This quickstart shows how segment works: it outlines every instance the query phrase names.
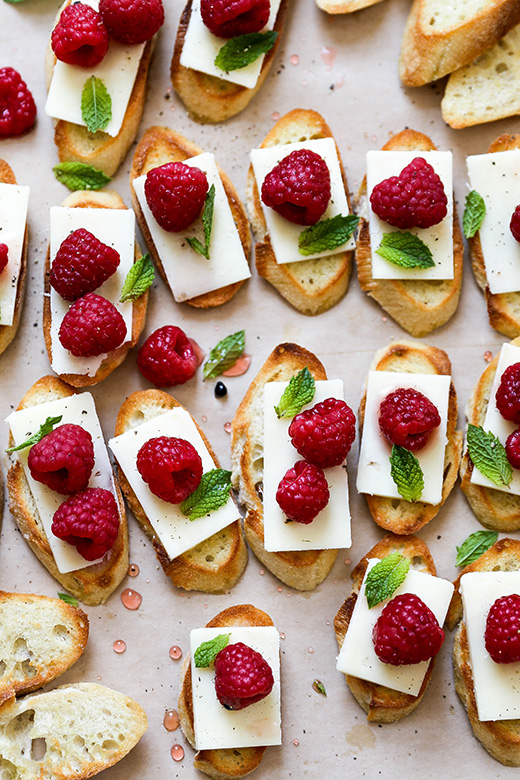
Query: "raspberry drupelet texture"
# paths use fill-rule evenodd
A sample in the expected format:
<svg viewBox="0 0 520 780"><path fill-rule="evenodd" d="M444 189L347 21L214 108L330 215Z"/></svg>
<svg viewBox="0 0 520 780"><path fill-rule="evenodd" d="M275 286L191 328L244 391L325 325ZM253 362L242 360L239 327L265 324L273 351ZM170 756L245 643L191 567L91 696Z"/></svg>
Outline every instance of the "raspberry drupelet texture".
<svg viewBox="0 0 520 780"><path fill-rule="evenodd" d="M28 466L34 479L60 494L69 495L84 490L87 486L94 467L94 450L92 438L89 432L78 425L67 423L56 428L31 447L28 457Z"/></svg>
<svg viewBox="0 0 520 780"><path fill-rule="evenodd" d="M74 2L64 8L56 25L51 34L51 46L58 60L68 64L87 68L91 68L99 64L104 58L108 50L109 40L108 32L99 13L89 6L80 2Z"/></svg>
<svg viewBox="0 0 520 780"><path fill-rule="evenodd" d="M243 643L239 642L227 646L218 653L214 661L215 675L215 689L218 700L227 710L241 710L265 698L272 690L274 683L273 673L270 666L260 653Z"/></svg>
<svg viewBox="0 0 520 780"><path fill-rule="evenodd" d="M411 451L418 451L426 445L433 430L440 425L441 419L436 406L424 395L418 391L410 388L399 388L384 398L379 409L379 426L382 433L391 443L405 448Z"/></svg>
<svg viewBox="0 0 520 780"><path fill-rule="evenodd" d="M189 166L182 162L171 162L151 170L147 175L144 188L147 203L155 219L162 228L169 232L179 232L189 227L201 211L209 188L206 173L195 167Z"/></svg>
<svg viewBox="0 0 520 780"><path fill-rule="evenodd" d="M167 325L153 332L140 348L137 359L137 366L145 378L157 387L174 386L182 384L188 381L194 376L197 366L197 358L191 342L185 333L178 327L171 325Z"/></svg>
<svg viewBox="0 0 520 780"><path fill-rule="evenodd" d="M111 549L117 537L120 522L117 504L113 495L110 491L100 488L88 488L82 492L77 493L62 503L54 514L51 529L54 535L74 546L82 557L89 561L94 561L104 556L107 551Z"/></svg>
<svg viewBox="0 0 520 780"><path fill-rule="evenodd" d="M32 94L18 72L10 67L1 67L0 72L0 137L11 137L21 134L33 126L36 118L36 106Z"/></svg>
<svg viewBox="0 0 520 780"><path fill-rule="evenodd" d="M106 27L112 38L122 43L129 44L135 44L142 43L150 39L164 23L164 12L162 0L99 0L99 11Z"/></svg>
<svg viewBox="0 0 520 780"><path fill-rule="evenodd" d="M520 205L517 205L512 215L510 222L510 229L512 234L516 241L520 242Z"/></svg>
<svg viewBox="0 0 520 780"><path fill-rule="evenodd" d="M423 157L417 157L397 175L384 180L374 187L370 197L372 208L376 215L389 224L402 229L409 229L414 227L429 228L441 222L447 214L447 198L442 181L431 165Z"/></svg>
<svg viewBox="0 0 520 780"><path fill-rule="evenodd" d="M95 290L114 274L120 263L119 253L113 248L105 244L86 229L80 228L71 233L61 244L53 261L50 273L50 284L62 298L71 302Z"/></svg>
<svg viewBox="0 0 520 780"><path fill-rule="evenodd" d="M497 599L490 608L486 621L486 626L484 638L486 649L494 662L500 664L505 664L520 661L520 594L510 594Z"/></svg>
<svg viewBox="0 0 520 780"><path fill-rule="evenodd" d="M5 243L0 243L0 275L4 270L8 264L9 256L9 252L8 247Z"/></svg>
<svg viewBox="0 0 520 780"><path fill-rule="evenodd" d="M59 340L63 347L77 357L86 357L97 356L107 353L121 345L127 334L126 324L122 316L113 304L101 296L94 293L89 293L73 303L64 318L59 330Z"/></svg>
<svg viewBox="0 0 520 780"><path fill-rule="evenodd" d="M280 482L277 489L276 498L278 504L288 519L303 524L310 524L328 503L330 495L326 478L322 469L301 459L295 463L294 467L288 470Z"/></svg>
<svg viewBox="0 0 520 780"><path fill-rule="evenodd" d="M142 478L148 485L152 493L167 502L175 504L181 503L185 499L197 488L202 477L203 469L201 458L191 443L183 439L172 437L163 436L149 439L140 449L137 456L137 468Z"/></svg>
<svg viewBox="0 0 520 780"><path fill-rule="evenodd" d="M516 363L507 367L503 373L495 397L497 408L503 418L520 425L520 363Z"/></svg>
<svg viewBox="0 0 520 780"><path fill-rule="evenodd" d="M270 11L270 0L201 0L201 14L203 22L214 35L224 38L231 38L237 36L261 31L269 19Z"/></svg>
<svg viewBox="0 0 520 780"><path fill-rule="evenodd" d="M507 460L513 468L520 469L520 428L512 432L508 437L506 441L505 447Z"/></svg>
<svg viewBox="0 0 520 780"><path fill-rule="evenodd" d="M422 600L414 594L407 593L395 597L384 608L373 629L373 641L375 653L382 662L395 666L407 664L414 664L428 660L438 653L444 641L445 635L434 614Z"/></svg>
<svg viewBox="0 0 520 780"><path fill-rule="evenodd" d="M341 399L330 398L298 414L294 417L289 428L289 435L293 445L301 456L309 462L322 468L327 468L340 465L345 459L355 438L355 417L349 406Z"/></svg>
<svg viewBox="0 0 520 780"><path fill-rule="evenodd" d="M292 152L273 168L265 178L261 190L261 196L263 203L291 222L302 225L314 225L326 211L331 195L330 173L324 158L307 148Z"/></svg>

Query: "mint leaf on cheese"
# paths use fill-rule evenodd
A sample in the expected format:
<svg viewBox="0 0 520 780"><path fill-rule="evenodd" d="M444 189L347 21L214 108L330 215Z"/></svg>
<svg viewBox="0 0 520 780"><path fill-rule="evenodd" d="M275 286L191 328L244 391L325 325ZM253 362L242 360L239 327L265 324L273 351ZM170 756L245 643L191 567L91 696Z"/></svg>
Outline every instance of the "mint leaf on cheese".
<svg viewBox="0 0 520 780"><path fill-rule="evenodd" d="M233 366L240 356L241 357L245 348L245 330L242 330L228 336L219 342L210 352L208 360L204 363L203 372L203 379L214 378L218 376Z"/></svg>
<svg viewBox="0 0 520 780"><path fill-rule="evenodd" d="M58 424L62 419L62 415L55 417L50 417L46 418L45 422L41 424L39 430L18 446L16 446L6 449L6 453L10 453L22 450L32 446L40 441L45 436L53 430L54 426Z"/></svg>
<svg viewBox="0 0 520 780"><path fill-rule="evenodd" d="M82 93L81 100L81 104L82 118L86 125L88 131L94 133L100 130L104 130L112 117L112 101L110 96L103 81L95 76L91 76L85 83Z"/></svg>
<svg viewBox="0 0 520 780"><path fill-rule="evenodd" d="M298 239L298 245L299 253L305 256L331 250L339 247L345 244L349 239L358 225L359 217L353 215L343 216L340 214L331 218L320 221L314 225L303 230Z"/></svg>
<svg viewBox="0 0 520 780"><path fill-rule="evenodd" d="M410 268L429 268L435 266L431 250L421 239L409 232L400 232L397 231L384 234L379 246L375 251L385 259L392 263L401 267Z"/></svg>
<svg viewBox="0 0 520 780"><path fill-rule="evenodd" d="M212 229L215 194L215 186L212 184L206 196L202 215L202 219L204 230L205 242L204 246L196 237L191 238L187 237L186 239L189 244L195 251L203 256L208 260L210 256L209 251Z"/></svg>
<svg viewBox="0 0 520 780"><path fill-rule="evenodd" d="M497 485L507 486L511 483L513 472L512 467L507 459L505 448L492 432L485 432L482 427L468 424L467 444L470 457L475 467L485 476Z"/></svg>
<svg viewBox="0 0 520 780"><path fill-rule="evenodd" d="M369 609L375 606L391 596L394 592L405 579L409 570L410 560L397 552L390 554L375 564L368 574L365 583L365 593Z"/></svg>
<svg viewBox="0 0 520 780"><path fill-rule="evenodd" d="M229 644L230 633L218 635L213 639L202 643L195 651L194 655L195 667L198 668L202 668L209 667L214 661L218 653Z"/></svg>
<svg viewBox="0 0 520 780"><path fill-rule="evenodd" d="M255 61L261 56L271 50L275 43L278 33L274 31L267 31L240 35L230 39L219 51L215 59L214 64L222 70L228 72L241 69Z"/></svg>
<svg viewBox="0 0 520 780"><path fill-rule="evenodd" d="M102 171L85 163L74 161L66 161L58 164L53 167L53 171L57 180L66 186L70 191L87 190L99 190L111 181L111 177L106 176Z"/></svg>
<svg viewBox="0 0 520 780"><path fill-rule="evenodd" d="M58 592L58 597L64 602L69 605L76 607L78 606L78 601L75 597L71 595L66 593Z"/></svg>
<svg viewBox="0 0 520 780"><path fill-rule="evenodd" d="M295 376L291 378L281 397L279 404L274 408L278 418L289 417L293 417L300 412L304 405L312 401L315 393L315 380L306 366Z"/></svg>
<svg viewBox="0 0 520 780"><path fill-rule="evenodd" d="M231 472L223 469L213 469L203 474L200 482L198 486L180 505L181 511L191 521L198 519L223 506L228 500L230 496L231 482Z"/></svg>
<svg viewBox="0 0 520 780"><path fill-rule="evenodd" d="M424 486L424 476L418 459L410 451L403 447L397 445L393 445L390 457L391 471L391 475L399 493L406 501L415 502L420 499Z"/></svg>
<svg viewBox="0 0 520 780"><path fill-rule="evenodd" d="M120 300L121 303L141 297L152 284L155 278L154 268L149 253L146 253L133 264L128 273L122 288Z"/></svg>
<svg viewBox="0 0 520 780"><path fill-rule="evenodd" d="M476 560L494 544L498 538L498 532L484 530L480 530L469 535L467 538L457 550L456 566L464 566L468 565Z"/></svg>
<svg viewBox="0 0 520 780"><path fill-rule="evenodd" d="M486 211L485 203L483 198L476 190L472 190L466 197L463 219L463 230L466 238L472 238L481 227Z"/></svg>

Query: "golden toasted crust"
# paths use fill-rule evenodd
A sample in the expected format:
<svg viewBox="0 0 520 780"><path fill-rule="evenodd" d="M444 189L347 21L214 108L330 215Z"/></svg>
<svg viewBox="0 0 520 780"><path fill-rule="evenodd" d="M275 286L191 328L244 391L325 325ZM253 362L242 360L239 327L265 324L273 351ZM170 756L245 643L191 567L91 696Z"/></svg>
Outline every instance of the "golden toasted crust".
<svg viewBox="0 0 520 780"><path fill-rule="evenodd" d="M457 398L453 382L450 382L447 428L447 442L445 454L442 499L439 504L433 505L422 502L410 502L377 496L365 495L369 509L375 522L381 527L396 534L408 534L417 532L434 518L450 493L456 481L460 462L463 439L462 433L456 429L458 412ZM446 353L442 349L405 339L400 339L377 352L369 370L419 373L424 374L451 375L451 364ZM366 395L365 389L360 405L358 416L361 436L364 422Z"/></svg>
<svg viewBox="0 0 520 780"><path fill-rule="evenodd" d="M360 220L356 250L356 260L360 287L379 303L382 307L398 324L415 337L423 337L449 320L457 308L461 291L464 246L455 201L453 205L453 244L454 278L450 280L418 280L374 279L372 273L372 254L369 229L366 175L363 180L356 199L356 209L360 216ZM394 136L383 146L383 150L400 151L414 150L421 151L437 150L430 138L413 130L407 129Z"/></svg>
<svg viewBox="0 0 520 780"><path fill-rule="evenodd" d="M25 291L25 283L27 263L28 239L28 231L26 226L21 256L20 272L18 278L13 320L12 325L0 325L0 355L4 352L16 335L19 326L21 314L23 306L23 299ZM5 160L0 159L0 182L8 184L17 184L16 178L13 171L9 165Z"/></svg>
<svg viewBox="0 0 520 780"><path fill-rule="evenodd" d="M130 177L130 182L154 168L169 162L182 161L202 153L202 149L181 135L165 127L153 126L147 130L135 150ZM249 260L251 249L251 237L246 212L232 183L226 173L219 168L219 172L243 248L245 257ZM240 281L195 297L184 302L196 308L210 308L224 304L233 297L244 282ZM131 185L132 203L140 229L164 281L169 285L161 258L155 245L138 200Z"/></svg>

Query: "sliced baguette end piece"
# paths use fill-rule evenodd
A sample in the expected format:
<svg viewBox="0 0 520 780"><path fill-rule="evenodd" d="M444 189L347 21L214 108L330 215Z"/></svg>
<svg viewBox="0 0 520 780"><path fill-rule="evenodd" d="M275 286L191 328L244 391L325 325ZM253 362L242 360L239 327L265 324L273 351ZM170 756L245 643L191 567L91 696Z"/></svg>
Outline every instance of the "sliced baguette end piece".
<svg viewBox="0 0 520 780"><path fill-rule="evenodd" d="M16 335L20 322L25 292L25 285L27 265L28 239L28 231L26 226L21 254L20 269L17 284L13 321L11 325L0 325L0 355L5 351ZM7 184L17 185L17 181L13 171L9 164L4 160L0 158L0 182Z"/></svg>

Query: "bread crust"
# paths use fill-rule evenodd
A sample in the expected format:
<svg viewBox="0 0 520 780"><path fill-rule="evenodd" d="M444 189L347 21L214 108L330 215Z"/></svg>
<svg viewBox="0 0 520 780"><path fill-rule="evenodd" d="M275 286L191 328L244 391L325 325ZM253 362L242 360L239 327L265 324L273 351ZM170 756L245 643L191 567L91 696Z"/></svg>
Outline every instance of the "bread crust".
<svg viewBox="0 0 520 780"><path fill-rule="evenodd" d="M28 240L28 229L26 225L20 263L20 269L18 278L15 302L13 321L11 325L0 325L0 355L4 352L15 337L19 326L23 304L27 264ZM17 184L17 180L11 167L5 160L0 159L0 182L8 184Z"/></svg>

